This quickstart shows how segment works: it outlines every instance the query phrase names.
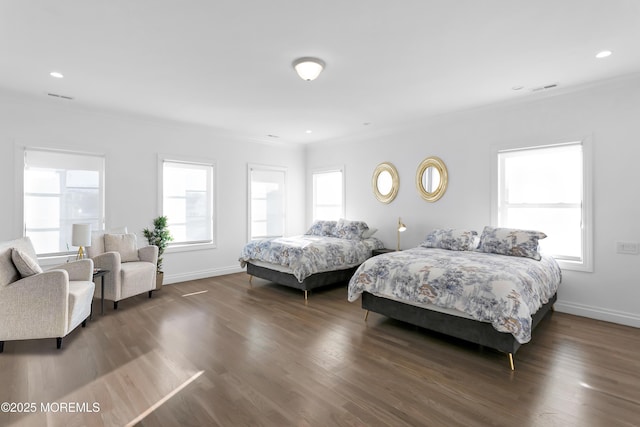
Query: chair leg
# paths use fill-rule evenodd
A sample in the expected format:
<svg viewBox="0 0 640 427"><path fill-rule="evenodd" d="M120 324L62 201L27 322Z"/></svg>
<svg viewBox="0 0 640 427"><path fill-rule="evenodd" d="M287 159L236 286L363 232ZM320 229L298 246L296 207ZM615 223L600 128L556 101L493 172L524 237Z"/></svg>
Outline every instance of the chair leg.
<svg viewBox="0 0 640 427"><path fill-rule="evenodd" d="M0 353L2 353L4 349L4 341L0 341Z"/></svg>
<svg viewBox="0 0 640 427"><path fill-rule="evenodd" d="M114 301L114 310L117 310L118 308L118 301Z"/></svg>
<svg viewBox="0 0 640 427"><path fill-rule="evenodd" d="M150 290L148 293L148 297L151 298L152 298L152 294L153 290Z"/></svg>
<svg viewBox="0 0 640 427"><path fill-rule="evenodd" d="M57 349L60 349L62 345L62 337L58 337L57 339L56 337L56 341Z"/></svg>

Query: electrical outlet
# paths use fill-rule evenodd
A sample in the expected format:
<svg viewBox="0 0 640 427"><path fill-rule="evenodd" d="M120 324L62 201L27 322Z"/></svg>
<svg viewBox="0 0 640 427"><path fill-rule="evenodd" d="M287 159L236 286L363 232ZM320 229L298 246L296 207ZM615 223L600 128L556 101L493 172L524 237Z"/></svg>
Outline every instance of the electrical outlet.
<svg viewBox="0 0 640 427"><path fill-rule="evenodd" d="M616 252L620 254L638 254L639 252L639 246L638 242L616 242Z"/></svg>

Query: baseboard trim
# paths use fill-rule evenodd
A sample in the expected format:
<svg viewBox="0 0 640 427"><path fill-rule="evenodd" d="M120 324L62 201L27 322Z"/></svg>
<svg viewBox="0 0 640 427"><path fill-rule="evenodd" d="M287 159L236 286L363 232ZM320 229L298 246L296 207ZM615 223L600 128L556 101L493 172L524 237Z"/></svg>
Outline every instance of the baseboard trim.
<svg viewBox="0 0 640 427"><path fill-rule="evenodd" d="M239 266L228 266L230 267L225 267L203 270L192 272L177 274L167 275L165 272L164 284L171 284L178 283L191 280L194 280L224 275L237 273L245 271L245 269Z"/></svg>
<svg viewBox="0 0 640 427"><path fill-rule="evenodd" d="M636 314L611 310L575 303L557 301L554 306L556 311L605 321L640 328L640 316Z"/></svg>

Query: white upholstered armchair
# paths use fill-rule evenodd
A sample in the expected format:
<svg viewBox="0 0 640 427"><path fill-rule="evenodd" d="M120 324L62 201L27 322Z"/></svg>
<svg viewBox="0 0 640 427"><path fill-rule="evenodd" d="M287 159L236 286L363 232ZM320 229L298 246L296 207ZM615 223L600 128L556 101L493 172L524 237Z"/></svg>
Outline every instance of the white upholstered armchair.
<svg viewBox="0 0 640 427"><path fill-rule="evenodd" d="M118 302L123 299L143 293L148 292L150 299L156 287L156 277L158 250L157 246L146 246L138 249L136 243L136 234L100 232L92 232L91 246L87 248L88 255L93 260L95 267L110 270L103 278L104 282L104 298L114 302L114 309L118 309ZM101 297L101 286L96 286L95 292L97 297Z"/></svg>
<svg viewBox="0 0 640 427"><path fill-rule="evenodd" d="M12 340L57 338L57 348L61 348L63 338L80 324L84 327L90 314L94 291L94 283L92 282L93 262L88 259L63 264L45 272L38 265L35 251L29 237L24 237L16 240L0 243L0 352L4 351L4 342Z"/></svg>

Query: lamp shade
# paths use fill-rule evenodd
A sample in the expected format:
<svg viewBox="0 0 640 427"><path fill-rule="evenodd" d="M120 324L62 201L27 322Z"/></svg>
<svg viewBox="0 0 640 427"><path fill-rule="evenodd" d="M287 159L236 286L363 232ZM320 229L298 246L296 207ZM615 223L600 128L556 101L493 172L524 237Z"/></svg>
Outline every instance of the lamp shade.
<svg viewBox="0 0 640 427"><path fill-rule="evenodd" d="M309 57L297 58L293 63L293 66L297 73L303 80L310 81L316 79L323 70L325 66L325 62L318 58Z"/></svg>
<svg viewBox="0 0 640 427"><path fill-rule="evenodd" d="M91 224L72 224L72 246L81 247L91 246Z"/></svg>

